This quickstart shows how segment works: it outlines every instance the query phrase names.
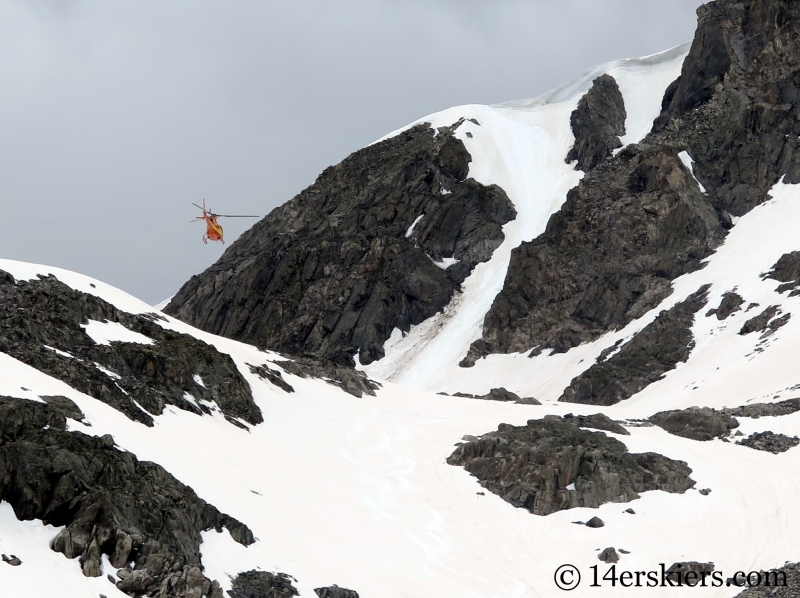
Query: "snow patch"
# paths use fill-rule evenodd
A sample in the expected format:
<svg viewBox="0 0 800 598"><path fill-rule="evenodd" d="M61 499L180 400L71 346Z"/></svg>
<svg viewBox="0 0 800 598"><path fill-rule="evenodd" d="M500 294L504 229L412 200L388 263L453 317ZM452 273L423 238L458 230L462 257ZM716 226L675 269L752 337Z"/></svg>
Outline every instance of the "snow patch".
<svg viewBox="0 0 800 598"><path fill-rule="evenodd" d="M455 259L453 256L448 258L443 258L442 260L438 261L433 260L435 265L444 270L457 263L461 260Z"/></svg>
<svg viewBox="0 0 800 598"><path fill-rule="evenodd" d="M93 362L94 366L100 371L109 377L116 380L120 380L122 377L118 374L106 368L97 362Z"/></svg>
<svg viewBox="0 0 800 598"><path fill-rule="evenodd" d="M173 295L169 297L160 302L153 306L153 310L154 309L158 311L161 311L170 303L174 296L175 295Z"/></svg>
<svg viewBox="0 0 800 598"><path fill-rule="evenodd" d="M414 229L419 222L424 216L424 214L422 214L417 217L409 227L405 233L405 237L408 238L413 234Z"/></svg>
<svg viewBox="0 0 800 598"><path fill-rule="evenodd" d="M75 359L75 357L69 353L47 345L43 345L44 348L53 352L63 357L65 357Z"/></svg>
<svg viewBox="0 0 800 598"><path fill-rule="evenodd" d="M195 398L190 393L186 392L184 392L183 398L185 400L193 405L199 409L200 408Z"/></svg>
<svg viewBox="0 0 800 598"><path fill-rule="evenodd" d="M699 181L694 174L694 161L686 151L681 151L678 155L681 161L691 174L693 178L698 185L701 191L705 194L706 190L704 186Z"/></svg>
<svg viewBox="0 0 800 598"><path fill-rule="evenodd" d="M116 322L101 322L89 319L87 324L80 325L95 343L101 345L108 345L112 342L117 342L134 343L148 345L154 344L153 340L146 336L130 330L121 324Z"/></svg>

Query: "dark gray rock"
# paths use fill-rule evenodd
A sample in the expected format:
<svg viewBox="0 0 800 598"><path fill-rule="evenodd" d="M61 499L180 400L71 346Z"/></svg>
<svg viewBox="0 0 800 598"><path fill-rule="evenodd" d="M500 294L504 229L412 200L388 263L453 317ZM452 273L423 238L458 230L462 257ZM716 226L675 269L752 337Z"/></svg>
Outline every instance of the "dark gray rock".
<svg viewBox="0 0 800 598"><path fill-rule="evenodd" d="M791 563L779 568L768 571L757 572L758 578L754 574L751 580L755 585L738 594L735 598L796 598L800 593L800 563ZM739 577L728 579L732 587L748 587L746 578Z"/></svg>
<svg viewBox="0 0 800 598"><path fill-rule="evenodd" d="M770 320L776 316L780 311L780 306L774 305L766 308L761 313L746 321L739 333L741 335L745 335L754 332L761 332L765 331Z"/></svg>
<svg viewBox="0 0 800 598"><path fill-rule="evenodd" d="M800 442L800 438L787 436L782 434L777 434L770 431L755 433L748 437L736 443L757 450L770 452L774 454L779 454L797 446Z"/></svg>
<svg viewBox="0 0 800 598"><path fill-rule="evenodd" d="M329 587L317 588L314 590L319 598L359 598L359 594L355 591L343 588L334 585Z"/></svg>
<svg viewBox="0 0 800 598"><path fill-rule="evenodd" d="M249 366L251 373L255 374L286 392L290 393L294 393L294 388L283 379L281 372L270 368L266 364L255 366L251 364L246 364Z"/></svg>
<svg viewBox="0 0 800 598"><path fill-rule="evenodd" d="M232 588L227 592L230 598L291 598L300 594L291 582L295 579L283 573L272 573L261 571L252 570L238 574L232 581Z"/></svg>
<svg viewBox="0 0 800 598"><path fill-rule="evenodd" d="M783 0L719 0L700 7L697 33L679 79L668 89L653 131L638 146L629 146L594 167L570 193L560 211L552 216L543 235L513 250L504 287L484 319L482 354L474 344L466 364L484 354L550 349L559 353L626 324L655 306L671 292L670 280L701 267L704 259L717 248L732 225L731 215L741 216L767 199L769 190L785 175L785 182L800 182L800 86L795 75L800 68L800 4ZM686 150L694 161L693 174L680 163L676 154ZM703 184L708 193L701 192L692 174Z"/></svg>
<svg viewBox="0 0 800 598"><path fill-rule="evenodd" d="M755 403L735 408L724 410L732 416L741 417L758 418L768 416L777 416L788 415L800 411L800 399L796 398L773 403Z"/></svg>
<svg viewBox="0 0 800 598"><path fill-rule="evenodd" d="M568 414L564 415L563 419L576 425L583 428L588 428L602 430L624 435L630 435L627 429L617 422L611 419L604 414L600 413L587 416Z"/></svg>
<svg viewBox="0 0 800 598"><path fill-rule="evenodd" d="M800 293L798 289L800 286L800 252L796 251L782 255L769 272L762 277L772 279L785 283L778 286L776 291L780 293L791 291L790 296L795 296Z"/></svg>
<svg viewBox="0 0 800 598"><path fill-rule="evenodd" d="M484 395L478 395L456 392L452 396L485 400L489 400L505 402L512 402L520 404L541 405L541 403L536 399L532 397L521 397L515 393L509 391L503 387L491 389L490 392Z"/></svg>
<svg viewBox="0 0 800 598"><path fill-rule="evenodd" d="M585 523L586 527L593 528L601 528L605 526L605 522L597 516L594 516Z"/></svg>
<svg viewBox="0 0 800 598"><path fill-rule="evenodd" d="M561 353L611 330L620 328L658 305L672 292L670 281L680 275L697 269L722 238L724 232L717 215L676 156L665 152L646 152L626 147L617 157L604 162L583 179L579 187L570 191L562 209L551 218L544 233L539 237L513 250L504 288L496 298L484 321L484 344L487 352L519 352L535 347ZM621 180L612 182L599 179L612 169Z"/></svg>
<svg viewBox="0 0 800 598"><path fill-rule="evenodd" d="M365 395L375 396L375 391L380 388L380 384L370 379L364 373L346 365L336 363L331 361L297 357L290 360L274 362L275 364L291 374L304 378L314 378L323 379L328 383L352 395L360 398Z"/></svg>
<svg viewBox="0 0 800 598"><path fill-rule="evenodd" d="M619 138L625 134L625 121L627 117L623 97L615 80L611 75L605 74L594 80L590 89L580 100L578 106L571 116L571 126L576 142L567 155L566 163L577 161L577 169L587 172L612 155L613 150L623 146Z"/></svg>
<svg viewBox="0 0 800 598"><path fill-rule="evenodd" d="M705 315L707 316L716 315L717 319L721 321L727 319L731 314L741 310L741 306L744 304L744 299L736 293L731 291L724 294L719 307L711 310Z"/></svg>
<svg viewBox="0 0 800 598"><path fill-rule="evenodd" d="M725 0L706 4L698 9L698 27L690 53L683 65L682 74L665 95L663 112L654 125L656 130L686 139L688 152L695 161L695 174L708 190L715 205L734 216L740 216L765 200L768 190L785 175L785 183L798 183L798 140L796 134L800 110L796 75L800 60L800 6L787 0Z"/></svg>
<svg viewBox="0 0 800 598"><path fill-rule="evenodd" d="M53 396L41 396L40 398L62 414L65 418L69 418L77 421L81 421L86 417L77 405L73 401L66 397L58 395Z"/></svg>
<svg viewBox="0 0 800 598"><path fill-rule="evenodd" d="M619 562L619 556L616 550L612 547L608 547L598 554L598 559L606 563L615 563Z"/></svg>
<svg viewBox="0 0 800 598"><path fill-rule="evenodd" d="M458 447L448 459L448 464L462 466L477 478L482 486L512 504L539 515L576 507L595 508L606 502L628 502L639 497L640 492L657 489L681 493L695 485L689 477L691 470L684 462L674 461L655 453L629 454L625 445L601 432L588 431L555 416L540 420L529 420L526 426L516 427L502 423L497 431L468 442ZM575 489L567 489L573 483Z"/></svg>
<svg viewBox="0 0 800 598"><path fill-rule="evenodd" d="M776 318L769 322L767 326L767 330L762 334L760 338L763 339L771 335L784 325L787 324L791 317L790 312Z"/></svg>
<svg viewBox="0 0 800 598"><path fill-rule="evenodd" d="M209 403L215 403L226 416L255 424L264 420L253 399L250 388L229 356L193 337L164 329L155 322L153 317L125 313L98 297L74 290L51 276L29 281L16 281L7 273L0 281L0 351L5 353L119 410L132 419L152 426L152 415L160 415L167 404L199 414L210 413ZM91 320L118 323L153 340L153 345L122 342L99 345L92 340L81 326ZM67 417L82 419L81 411L70 401L55 397L47 399ZM184 398L187 392L197 400L194 404ZM204 384L197 383L193 376L200 376Z"/></svg>
<svg viewBox="0 0 800 598"><path fill-rule="evenodd" d="M678 362L686 362L694 345L691 329L695 314L706 302L707 285L670 309L661 312L654 321L641 330L615 354L603 361L595 364L573 379L558 401L599 405L612 405L629 398L652 383L661 379L666 372L675 368Z"/></svg>
<svg viewBox="0 0 800 598"><path fill-rule="evenodd" d="M17 556L13 554L9 556L5 554L2 554L2 561L11 566L18 566L22 564L22 561Z"/></svg>
<svg viewBox="0 0 800 598"><path fill-rule="evenodd" d="M20 520L38 519L47 524L63 528L52 541L51 548L69 558L78 558L85 576L101 576L103 555L107 555L113 567L119 567L117 588L134 596L148 595L152 598L183 598L203 595L212 598L223 598L219 585L204 576L199 549L202 531L227 528L234 540L244 545L254 543L252 533L244 524L222 513L198 497L192 489L180 483L159 465L138 460L133 454L115 449L112 438L97 438L66 430L66 419L60 410L48 404L0 396L0 499L9 503Z"/></svg>
<svg viewBox="0 0 800 598"><path fill-rule="evenodd" d="M692 407L682 410L675 410L660 412L647 419L671 434L700 441L707 441L717 438L721 438L729 435L731 431L739 426L738 421L725 410L719 411L706 407Z"/></svg>
<svg viewBox="0 0 800 598"><path fill-rule="evenodd" d="M689 562L680 562L672 564L666 571L666 577L670 579L677 584L688 586L702 585L703 588L711 585L711 580L709 579L715 568L713 563L703 563L695 561ZM702 583L704 578L707 580L705 584Z"/></svg>
<svg viewBox="0 0 800 598"><path fill-rule="evenodd" d="M452 134L462 121L435 131L428 125L418 125L394 137L355 152L336 166L326 169L310 187L274 211L235 241L215 265L186 283L163 311L205 330L287 354L323 358L350 365L355 352L363 365L383 357L383 345L395 328L406 331L443 309L477 263L486 261L503 241L502 225L516 217L514 206L499 187L482 185L467 177L471 158L463 143ZM452 257L460 261L444 270L433 262Z"/></svg>
<svg viewBox="0 0 800 598"><path fill-rule="evenodd" d="M711 489L707 488L703 489L700 489L699 492L701 495L706 496L710 494L711 493Z"/></svg>

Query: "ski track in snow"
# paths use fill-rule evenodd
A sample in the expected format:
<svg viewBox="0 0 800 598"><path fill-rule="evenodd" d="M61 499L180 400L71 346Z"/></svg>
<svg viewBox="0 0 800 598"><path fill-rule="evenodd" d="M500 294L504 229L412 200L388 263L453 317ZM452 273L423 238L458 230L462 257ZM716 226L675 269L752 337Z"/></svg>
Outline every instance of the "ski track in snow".
<svg viewBox="0 0 800 598"><path fill-rule="evenodd" d="M537 101L494 107L459 108L442 114L440 124L450 124L462 116L475 116L482 126L466 123L458 130L473 155L472 177L504 185L521 215L505 227L506 241L489 263L480 265L445 314L415 327L405 339L396 331L387 345L387 359L403 386L387 381L374 397L355 398L324 382L283 374L297 392L288 394L250 373L248 365L280 360L280 355L203 332L171 318L157 322L166 328L190 334L231 355L250 386L266 421L247 432L227 423L220 413L200 416L169 406L149 429L112 408L0 352L0 394L34 401L45 395L64 395L79 405L91 426L68 419L68 429L94 435L112 434L118 447L160 464L212 505L249 525L258 541L248 548L235 543L227 532L203 532L202 556L207 575L229 590L231 576L255 568L296 576L302 598L314 598L313 588L335 584L357 590L363 598L530 598L562 595L552 582L555 569L566 562L579 566L585 582L569 596L618 597L618 588L588 588L591 565L600 565L597 551L610 546L626 549L618 568L647 571L682 560L713 561L722 573L774 567L800 559L799 479L786 474L800 470L800 447L777 456L722 441L699 442L673 436L656 427L630 427L631 436L613 435L635 452L653 451L688 462L697 488L681 495L650 491L634 502L534 516L487 492L464 470L444 463L462 435L491 432L502 422L518 425L548 414L603 412L615 419L643 418L662 410L705 404L716 408L793 398L800 379L795 363L800 347L800 299L776 294L777 281L761 278L783 253L800 249L800 187L777 184L772 199L741 218L704 269L674 280L674 293L660 306L629 326L559 356L492 355L469 369L452 368L479 331L483 315L502 284L512 246L537 234L561 200L557 193L574 185L580 175L562 162L572 138L563 124L592 79L607 70L617 78L628 103L631 89L648 89L642 81L668 82L684 49L663 57L613 63ZM636 333L656 316L709 282L709 305L698 313L693 330L697 343L688 361L626 402L603 408L555 402L567 383L594 362L601 350ZM17 598L87 598L124 596L105 577L114 570L106 562L101 578L84 578L78 563L48 549L58 528L17 520L7 502L0 504L0 552L21 557L20 568L0 563L0 588ZM97 280L54 268L0 259L0 268L23 280L51 273L73 288L98 295L129 313L151 313L154 308ZM427 387L484 392L497 385L544 401L541 407L434 395ZM738 336L742 323L771 304L794 317L763 343L757 334ZM793 436L800 433L800 412L789 416L739 420L744 434L768 430ZM759 308L719 321L704 314L733 289ZM733 597L740 589L723 587L686 591L648 587L647 596ZM637 112L629 107L629 141L644 132L654 104ZM596 515L607 523L597 530L571 524ZM428 340L416 354L408 346ZM646 66L659 72L649 81ZM711 488L707 497L695 489Z"/></svg>
<svg viewBox="0 0 800 598"><path fill-rule="evenodd" d="M466 119L455 133L472 155L469 177L485 185L496 184L506 192L517 210L517 217L503 227L505 240L488 261L478 265L463 284L463 291L440 313L411 329L404 337L398 328L384 346L385 358L362 368L371 376L411 387L435 391L484 393L486 383L498 376L479 376L480 392L477 386L465 386L471 379L458 364L466 354L471 343L480 338L484 318L504 283L512 250L542 233L551 215L561 207L569 190L579 183L582 173L563 161L574 141L570 125L570 115L596 78L606 72L614 77L624 96L627 114L625 144L638 142L651 130L653 120L659 115L664 90L678 76L689 47L684 45L650 57L612 62L589 70L572 82L534 100L512 102L496 106L469 105L449 109L413 123L429 122L434 128L451 125L461 118L478 120L479 125ZM515 363L513 357L503 357L510 363Z"/></svg>

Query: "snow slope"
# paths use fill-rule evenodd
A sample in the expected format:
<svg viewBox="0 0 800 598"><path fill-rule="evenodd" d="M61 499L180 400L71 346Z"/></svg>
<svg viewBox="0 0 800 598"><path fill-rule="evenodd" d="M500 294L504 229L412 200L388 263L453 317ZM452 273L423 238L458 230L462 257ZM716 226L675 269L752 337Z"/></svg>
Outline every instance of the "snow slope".
<svg viewBox="0 0 800 598"><path fill-rule="evenodd" d="M596 78L607 72L615 78L624 97L627 115L624 144L639 142L649 131L660 111L664 90L679 74L690 44L686 44L646 58L616 61L589 70L573 81L537 99L513 102L496 106L471 105L452 108L412 123L430 122L433 127L450 126L461 118L477 120L479 125L467 120L456 130L456 135L465 145L472 157L469 176L484 185L497 184L507 193L518 213L517 218L504 226L505 240L488 262L478 265L463 285L463 289L442 312L415 327L405 336L397 328L385 345L386 357L363 368L370 375L415 388L451 392L460 391L477 392L477 387L463 385L463 369L456 364L466 355L469 345L480 337L484 317L503 285L512 250L523 242L532 240L543 232L550 216L560 208L569 190L579 183L582 173L563 161L575 140L570 125L570 115Z"/></svg>

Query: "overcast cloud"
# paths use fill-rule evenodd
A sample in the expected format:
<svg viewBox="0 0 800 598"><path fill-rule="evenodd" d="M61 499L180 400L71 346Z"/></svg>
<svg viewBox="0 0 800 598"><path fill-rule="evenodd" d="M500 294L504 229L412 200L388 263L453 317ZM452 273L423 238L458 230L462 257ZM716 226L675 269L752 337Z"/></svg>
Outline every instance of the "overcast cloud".
<svg viewBox="0 0 800 598"><path fill-rule="evenodd" d="M184 281L216 260L224 247L201 243L202 226L187 222L196 214L191 204L205 198L217 212L265 214L313 182L318 172L385 134L427 114L461 103L494 103L537 96L601 62L655 53L692 39L698 0L169 0L0 0L0 205L3 211L0 256L73 269L105 281L154 303L174 293ZM225 223L229 243L251 223L231 219Z"/></svg>

